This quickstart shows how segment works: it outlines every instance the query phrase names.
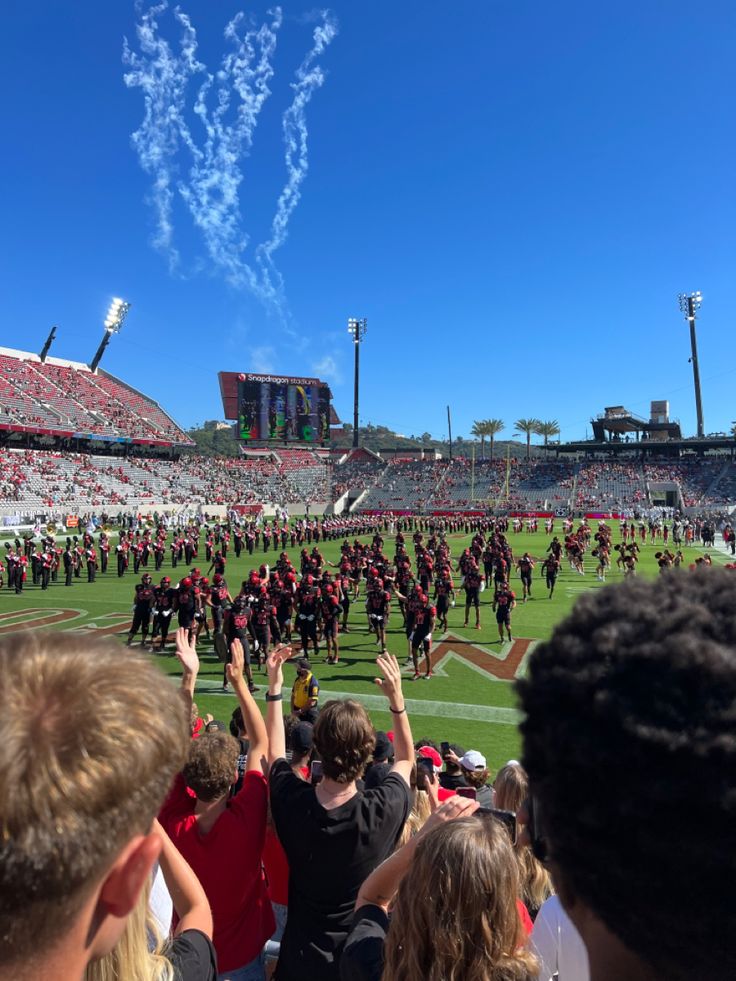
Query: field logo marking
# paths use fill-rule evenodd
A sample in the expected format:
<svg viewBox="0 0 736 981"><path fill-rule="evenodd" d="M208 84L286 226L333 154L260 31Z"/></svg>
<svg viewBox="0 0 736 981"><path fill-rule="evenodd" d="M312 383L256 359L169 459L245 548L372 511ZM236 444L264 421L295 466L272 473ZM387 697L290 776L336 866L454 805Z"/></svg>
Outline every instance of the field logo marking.
<svg viewBox="0 0 736 981"><path fill-rule="evenodd" d="M131 621L131 616L127 614L113 612L97 617L97 620L108 622L102 625L97 622L87 623L70 628L68 632L74 632L82 634L93 634L96 636L107 636L126 633Z"/></svg>
<svg viewBox="0 0 736 981"><path fill-rule="evenodd" d="M87 610L72 609L26 608L12 613L0 615L3 620L9 620L12 616L13 622L0 625L0 634L17 632L27 630L34 630L78 619L87 615Z"/></svg>
<svg viewBox="0 0 736 981"><path fill-rule="evenodd" d="M506 641L497 650L474 644L471 640L452 633L447 633L433 647L430 654L431 670L440 677L447 676L446 667L452 659L477 672L487 680L496 681L512 681L522 673L531 652L539 641L533 639L517 638L510 642Z"/></svg>
<svg viewBox="0 0 736 981"><path fill-rule="evenodd" d="M28 630L35 630L53 626L57 628L62 624L71 624L60 628L64 631L99 636L105 636L124 633L131 620L130 614L110 613L97 617L95 622L80 624L76 622L88 615L88 611L81 609L37 608L29 607L0 613L0 634L8 634Z"/></svg>

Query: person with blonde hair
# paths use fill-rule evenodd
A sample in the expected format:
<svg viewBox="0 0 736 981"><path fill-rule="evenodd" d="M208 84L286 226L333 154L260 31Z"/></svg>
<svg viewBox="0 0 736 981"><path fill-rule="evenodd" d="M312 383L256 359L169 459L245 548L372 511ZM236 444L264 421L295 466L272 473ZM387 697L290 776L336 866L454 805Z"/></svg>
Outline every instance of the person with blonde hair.
<svg viewBox="0 0 736 981"><path fill-rule="evenodd" d="M508 833L495 818L476 814L478 802L456 796L442 804L417 834L367 878L358 894L352 928L341 959L341 978L345 981L532 981L538 977L537 960L527 947L529 924L518 898L517 870Z"/></svg>
<svg viewBox="0 0 736 981"><path fill-rule="evenodd" d="M21 632L0 639L0 823L0 980L32 978L79 981L89 963L114 949L161 853L162 841L151 825L175 774L184 763L190 739L188 715L175 687L143 656L111 642L62 633Z"/></svg>
<svg viewBox="0 0 736 981"><path fill-rule="evenodd" d="M173 938L162 936L156 919L150 907L151 883L147 884L126 923L125 930L112 951L88 965L84 975L84 981L215 981L217 974L216 955L211 941L212 929L212 916L206 896L195 874L179 853L157 819L152 828L161 839L162 847L159 863L165 885L174 902L174 908L178 919Z"/></svg>
<svg viewBox="0 0 736 981"><path fill-rule="evenodd" d="M529 844L517 837L515 852L519 867L520 883L520 894L533 922L542 905L553 892L551 878L547 870L535 857ZM529 796L528 778L525 769L516 761L510 761L498 771L494 784L495 806L499 809L518 813Z"/></svg>

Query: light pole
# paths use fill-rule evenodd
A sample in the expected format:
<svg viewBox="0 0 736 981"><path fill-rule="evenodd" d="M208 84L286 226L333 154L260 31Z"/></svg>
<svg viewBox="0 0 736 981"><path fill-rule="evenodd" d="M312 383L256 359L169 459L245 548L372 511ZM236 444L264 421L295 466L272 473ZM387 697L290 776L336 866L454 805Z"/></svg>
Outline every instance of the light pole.
<svg viewBox="0 0 736 981"><path fill-rule="evenodd" d="M678 299L680 309L689 323L691 344L691 358L693 370L697 420L697 438L704 438L704 429L697 347L695 323L696 319L696 311L702 305L702 295L700 290L689 294L679 294Z"/></svg>
<svg viewBox="0 0 736 981"><path fill-rule="evenodd" d="M103 338L97 351L90 365L91 372L95 372L112 335L119 332L130 308L131 304L123 299L118 298L114 298L107 313L104 323L105 331Z"/></svg>
<svg viewBox="0 0 736 981"><path fill-rule="evenodd" d="M354 415L353 438L353 448L358 448L359 444L359 355L360 345L367 331L367 319L348 318L348 333L352 335L354 344Z"/></svg>

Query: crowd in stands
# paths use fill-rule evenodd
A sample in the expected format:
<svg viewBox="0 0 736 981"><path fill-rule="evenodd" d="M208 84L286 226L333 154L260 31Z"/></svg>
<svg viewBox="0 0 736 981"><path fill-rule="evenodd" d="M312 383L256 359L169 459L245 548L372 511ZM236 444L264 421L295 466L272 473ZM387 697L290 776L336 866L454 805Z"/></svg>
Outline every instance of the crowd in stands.
<svg viewBox="0 0 736 981"><path fill-rule="evenodd" d="M20 503L32 508L100 508L106 505L144 506L154 504L190 505L275 502L281 504L329 499L329 468L310 454L307 467L290 457L282 462L272 455L265 458L206 458L192 455L173 460L134 456L122 458L76 453L34 450L0 450L0 506Z"/></svg>
<svg viewBox="0 0 736 981"><path fill-rule="evenodd" d="M729 503L727 495L722 492L718 493L719 488L713 486L724 469L724 459L704 460L691 459L672 462L665 461L644 464L644 473L646 480L651 483L676 481L681 489L683 502L686 507L724 503ZM726 467L727 471L733 476L733 468Z"/></svg>
<svg viewBox="0 0 736 981"><path fill-rule="evenodd" d="M32 510L43 508L100 508L106 505L141 507L153 504L191 506L271 503L280 506L337 501L350 488L353 500L365 491L360 510L459 510L488 507L509 510L612 510L645 512L651 505L649 487L670 483L681 490L683 507L713 507L736 502L736 466L726 458L646 462L517 460L471 461L464 458L434 461L393 461L389 463L366 454L334 465L310 450L281 449L262 454L221 459L186 454L175 460L133 455L122 457L44 450L18 450L0 449L0 506L24 506Z"/></svg>
<svg viewBox="0 0 736 981"><path fill-rule="evenodd" d="M704 567L686 575L632 580L587 594L530 657L525 678L516 684L522 707L521 756L492 775L479 752L414 737L397 660L386 653L377 658L378 685L393 724L390 733L376 732L362 703L351 698L320 703L317 691L296 681L288 704L289 647L269 654L265 720L244 679L245 653L236 642L226 672L239 704L229 723L199 717L195 702L200 659L189 631L182 627L175 638L182 674L179 692L145 655L81 635L28 632L0 638L0 823L0 979L31 977L94 981L113 978L155 981L264 981L275 965L275 981L583 981L708 981L736 977L736 950L728 929L735 911L731 872L736 871L736 744L733 733L736 674L733 616L736 584L729 570Z"/></svg>
<svg viewBox="0 0 736 981"><path fill-rule="evenodd" d="M120 437L142 441L152 440L191 445L191 441L155 402L104 372L91 373L85 366L48 360L43 363L34 355L19 355L0 354L0 425L23 427L67 434L78 432L93 436Z"/></svg>
<svg viewBox="0 0 736 981"><path fill-rule="evenodd" d="M391 463L378 478L361 505L366 509L421 509L430 502L449 465L447 461L442 460L429 462L412 460L398 460Z"/></svg>
<svg viewBox="0 0 736 981"><path fill-rule="evenodd" d="M584 463L579 467L576 478L575 509L612 509L619 510L639 504L647 500L646 486L640 463L607 461Z"/></svg>
<svg viewBox="0 0 736 981"><path fill-rule="evenodd" d="M386 463L380 459L373 457L356 458L352 456L344 462L334 465L332 470L331 493L332 500L336 501L349 490L352 497L356 497L365 490L374 485L386 469Z"/></svg>

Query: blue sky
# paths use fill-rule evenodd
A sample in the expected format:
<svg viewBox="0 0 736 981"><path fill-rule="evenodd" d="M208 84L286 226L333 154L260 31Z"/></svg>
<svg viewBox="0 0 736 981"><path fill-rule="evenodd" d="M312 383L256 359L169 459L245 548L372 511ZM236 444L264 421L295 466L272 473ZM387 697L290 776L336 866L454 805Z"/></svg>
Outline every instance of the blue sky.
<svg viewBox="0 0 736 981"><path fill-rule="evenodd" d="M467 435L473 419L498 416L510 424L522 414L560 420L563 439L584 436L592 414L619 402L645 415L651 398L666 398L688 434L695 430L688 334L675 300L681 290L703 291L699 343L706 432L727 429L736 415L734 124L736 8L725 0L641 0L616 4L496 0L345 0L332 5L326 20L308 4L285 2L280 25L267 15L268 4L184 0L181 7L196 32L198 69L182 87L180 116L195 150L177 138L167 164L171 197L167 248L151 197L156 171L146 173L131 138L144 121L144 92L124 83L123 37L139 55L136 27L146 9L121 0L30 3L13 0L3 8L4 143L2 167L1 344L38 351L52 322L61 325L53 354L91 360L111 296L122 295L133 303L127 324L108 349L103 366L157 398L184 426L223 415L215 373L220 369L320 374L332 384L338 414L352 420L352 349L345 322L350 315L369 318L362 354L361 420L442 436L449 402L456 433ZM228 129L207 159L202 121L192 109L208 70L213 76L208 122L218 82L226 91L236 75L217 75L228 47L223 30L241 8L240 32L267 23L276 43L263 76L269 89L253 131ZM307 126L308 172L293 157L291 178L301 197L292 209L276 203L289 181L281 132L284 112L294 135ZM216 214L200 193L211 179L228 192L238 172L237 203ZM178 60L183 27L170 8L158 16L158 33ZM337 31L310 62L316 27ZM305 114L292 105L300 65ZM257 261L276 241L267 278ZM147 159L163 144L154 124Z"/></svg>

